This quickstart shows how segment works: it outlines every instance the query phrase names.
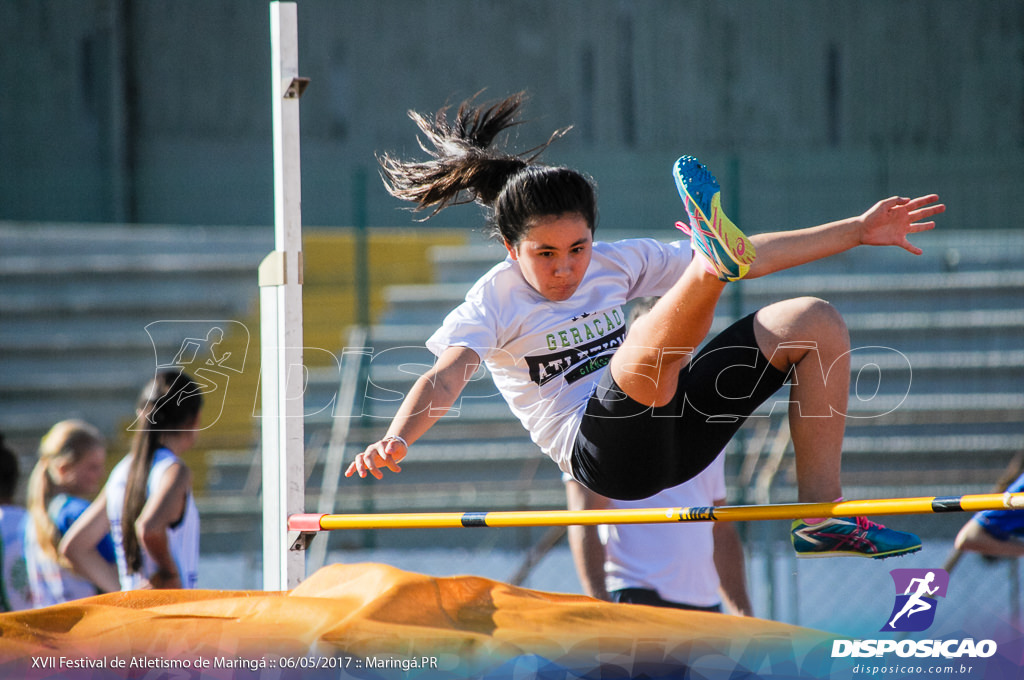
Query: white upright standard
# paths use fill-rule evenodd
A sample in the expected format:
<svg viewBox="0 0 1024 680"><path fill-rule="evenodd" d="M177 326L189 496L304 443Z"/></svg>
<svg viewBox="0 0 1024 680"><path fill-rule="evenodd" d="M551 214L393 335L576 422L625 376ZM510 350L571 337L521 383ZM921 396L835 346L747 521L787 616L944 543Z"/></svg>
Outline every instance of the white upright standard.
<svg viewBox="0 0 1024 680"><path fill-rule="evenodd" d="M266 257L259 267L261 323L261 393L263 521L263 581L265 590L284 590L294 588L304 576L305 561L303 551L291 551L287 521L289 515L302 512L304 504L304 399L305 372L303 355L301 200L299 128L299 98L307 81L297 76L298 52L296 3L274 1L270 3L275 199L275 250Z"/></svg>

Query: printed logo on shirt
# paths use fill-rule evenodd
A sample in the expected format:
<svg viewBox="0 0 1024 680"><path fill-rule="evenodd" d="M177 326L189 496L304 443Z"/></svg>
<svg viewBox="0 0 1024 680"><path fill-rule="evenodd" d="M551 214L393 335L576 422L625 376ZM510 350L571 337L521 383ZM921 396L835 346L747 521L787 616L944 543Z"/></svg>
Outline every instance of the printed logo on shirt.
<svg viewBox="0 0 1024 680"><path fill-rule="evenodd" d="M620 309L615 308L606 312L586 313L573 318L573 326L547 335L547 348L553 352L525 357L530 373L531 380L538 385L543 385L560 376L571 384L607 366L613 353L622 343L625 333L624 318Z"/></svg>

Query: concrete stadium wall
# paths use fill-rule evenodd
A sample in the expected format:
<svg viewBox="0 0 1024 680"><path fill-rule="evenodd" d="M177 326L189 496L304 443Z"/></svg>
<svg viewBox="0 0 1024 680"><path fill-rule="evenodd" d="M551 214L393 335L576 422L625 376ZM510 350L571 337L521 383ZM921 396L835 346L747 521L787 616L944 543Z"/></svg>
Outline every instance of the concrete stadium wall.
<svg viewBox="0 0 1024 680"><path fill-rule="evenodd" d="M384 225L412 224L374 178L375 151L418 152L407 109L430 111L481 90L492 98L523 89L531 93L530 120L515 133L518 149L530 148L559 126L576 126L548 152L548 161L572 164L593 174L601 187L602 223L618 228L661 229L682 213L667 171L676 156L690 152L706 160L722 180L733 211L766 227L797 226L859 211L890 193L939 192L951 207L945 221L954 228L1014 227L1024 207L1024 4L1015 0L918 2L793 0L789 2L670 0L562 0L451 0L437 4L413 0L303 0L299 3L300 73L313 81L302 101L303 209L307 225L352 224L359 172L364 171L369 222ZM129 0L5 0L0 9L0 220L269 225L273 220L268 3L262 0L184 0L140 3ZM433 220L440 226L472 226L480 222L477 211L463 207Z"/></svg>

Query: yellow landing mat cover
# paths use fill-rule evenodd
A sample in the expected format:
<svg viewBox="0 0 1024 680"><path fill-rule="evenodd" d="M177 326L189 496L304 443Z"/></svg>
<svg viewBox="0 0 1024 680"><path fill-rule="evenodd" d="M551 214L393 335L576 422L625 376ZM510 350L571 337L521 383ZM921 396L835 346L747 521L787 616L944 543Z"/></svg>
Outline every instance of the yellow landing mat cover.
<svg viewBox="0 0 1024 680"><path fill-rule="evenodd" d="M563 668L608 667L631 676L637 664L667 664L758 667L777 652L796 666L811 650L827 656L831 638L824 633L757 619L598 602L587 597L539 592L477 577L434 578L378 564L326 566L289 592L235 591L140 591L105 595L40 610L0 614L0 675L21 665L32 665L31 677L69 677L63 671L94 665L89 677L119 677L118 668L149 664L151 668L206 669L211 678L221 669L324 669L324 677L347 677L349 671L352 677L388 677L387 669L399 669L408 677L502 676L498 669L526 662Z"/></svg>

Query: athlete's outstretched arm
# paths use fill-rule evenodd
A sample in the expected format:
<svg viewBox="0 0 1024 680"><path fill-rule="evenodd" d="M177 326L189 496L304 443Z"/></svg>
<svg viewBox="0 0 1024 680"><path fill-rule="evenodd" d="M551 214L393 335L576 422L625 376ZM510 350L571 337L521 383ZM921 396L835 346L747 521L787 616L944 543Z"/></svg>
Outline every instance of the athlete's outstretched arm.
<svg viewBox="0 0 1024 680"><path fill-rule="evenodd" d="M936 224L929 219L945 211L945 206L938 202L938 195L932 194L913 199L893 197L880 201L861 215L810 228L758 234L749 237L756 247L757 257L745 278L754 278L828 257L861 245L896 245L918 256L923 251L908 240L908 235L933 229Z"/></svg>
<svg viewBox="0 0 1024 680"><path fill-rule="evenodd" d="M445 414L461 393L480 365L479 355L473 350L465 347L450 346L440 355L432 368L417 379L392 421L385 437L371 445L365 450L357 455L345 472L346 477L371 475L378 479L383 479L382 467L397 473L401 471L399 464L408 453L406 443L410 445L423 435L437 420Z"/></svg>

